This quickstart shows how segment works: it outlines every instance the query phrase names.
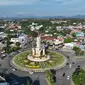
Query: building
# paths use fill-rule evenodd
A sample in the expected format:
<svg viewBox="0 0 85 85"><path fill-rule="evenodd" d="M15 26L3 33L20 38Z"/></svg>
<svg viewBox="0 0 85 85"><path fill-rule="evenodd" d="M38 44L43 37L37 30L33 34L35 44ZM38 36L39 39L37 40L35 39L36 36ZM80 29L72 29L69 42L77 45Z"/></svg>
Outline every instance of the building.
<svg viewBox="0 0 85 85"><path fill-rule="evenodd" d="M0 26L0 34L3 34L5 29L5 27L4 26Z"/></svg>
<svg viewBox="0 0 85 85"><path fill-rule="evenodd" d="M0 34L1 39L2 38L8 37L7 36L7 34L2 32Z"/></svg>
<svg viewBox="0 0 85 85"><path fill-rule="evenodd" d="M9 25L8 30L13 31L20 31L21 30L21 26L18 25L13 23Z"/></svg>
<svg viewBox="0 0 85 85"><path fill-rule="evenodd" d="M5 46L7 45L0 42L0 49L3 49L3 47L7 47Z"/></svg>
<svg viewBox="0 0 85 85"><path fill-rule="evenodd" d="M20 37L15 38L11 38L10 42L13 42L13 45L17 43L15 42L19 42L21 45L21 47L25 45L26 43L27 45L27 37L24 33L23 35L18 36Z"/></svg>
<svg viewBox="0 0 85 85"><path fill-rule="evenodd" d="M64 42L56 39L55 41L54 39L54 47L58 49L63 47L64 46Z"/></svg>
<svg viewBox="0 0 85 85"><path fill-rule="evenodd" d="M9 83L5 82L4 83L0 83L0 85L9 85Z"/></svg>
<svg viewBox="0 0 85 85"><path fill-rule="evenodd" d="M49 36L44 36L43 38L42 36L42 41L45 41L50 43L50 45L53 45L54 41L55 39L56 41L56 38Z"/></svg>
<svg viewBox="0 0 85 85"><path fill-rule="evenodd" d="M84 37L84 33L82 32L77 32L76 35L78 37Z"/></svg>
<svg viewBox="0 0 85 85"><path fill-rule="evenodd" d="M66 49L73 49L74 45L74 43L65 43L63 48Z"/></svg>
<svg viewBox="0 0 85 85"><path fill-rule="evenodd" d="M5 77L4 79L1 75L0 78L0 85L9 85L8 81L7 83L5 79Z"/></svg>

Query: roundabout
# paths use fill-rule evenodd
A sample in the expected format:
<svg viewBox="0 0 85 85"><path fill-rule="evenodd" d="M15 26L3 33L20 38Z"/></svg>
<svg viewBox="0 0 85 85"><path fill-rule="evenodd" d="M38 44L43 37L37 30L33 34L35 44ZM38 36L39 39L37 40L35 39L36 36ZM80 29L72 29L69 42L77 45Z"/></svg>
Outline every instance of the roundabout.
<svg viewBox="0 0 85 85"><path fill-rule="evenodd" d="M30 72L28 71L39 72L45 72L46 70L55 69L59 69L65 66L66 65L66 61L67 61L65 57L61 54L57 52L53 51L50 51L46 50L46 49L43 44L43 47L41 44L41 38L39 35L36 40L37 40L36 43L36 48L33 47L32 50L28 51L30 50L24 51L22 52L12 58L11 62L12 66L13 66L18 69L20 70Z"/></svg>
<svg viewBox="0 0 85 85"><path fill-rule="evenodd" d="M51 51L48 51L47 55L48 53L50 55L50 59L46 61L38 62L29 60L27 56L30 55L31 51L27 51L29 50L25 51L21 53L18 54L12 58L11 63L12 66L22 71L26 71L27 72L31 71L36 72L45 72L47 70L53 69L57 69L57 70L64 67L66 64L67 60L66 59L62 54Z"/></svg>

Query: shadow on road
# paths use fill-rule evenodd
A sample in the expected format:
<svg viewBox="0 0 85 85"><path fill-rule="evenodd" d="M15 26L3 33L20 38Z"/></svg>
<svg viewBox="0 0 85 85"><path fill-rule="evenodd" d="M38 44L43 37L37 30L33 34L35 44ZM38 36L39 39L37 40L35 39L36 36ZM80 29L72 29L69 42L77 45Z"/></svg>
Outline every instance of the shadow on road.
<svg viewBox="0 0 85 85"><path fill-rule="evenodd" d="M33 85L40 85L40 84L39 80L35 80L33 83Z"/></svg>
<svg viewBox="0 0 85 85"><path fill-rule="evenodd" d="M31 85L32 83L32 79L29 77L19 77L12 73L8 74L9 78L13 79L10 81L9 80L10 85L15 85L12 83L19 83L16 85L23 85L21 84L26 85L28 80Z"/></svg>

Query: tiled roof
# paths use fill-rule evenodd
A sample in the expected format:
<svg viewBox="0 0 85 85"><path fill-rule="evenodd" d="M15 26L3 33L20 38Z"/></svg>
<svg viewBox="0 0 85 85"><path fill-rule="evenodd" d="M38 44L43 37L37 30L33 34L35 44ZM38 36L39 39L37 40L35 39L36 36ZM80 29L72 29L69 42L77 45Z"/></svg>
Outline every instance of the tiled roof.
<svg viewBox="0 0 85 85"><path fill-rule="evenodd" d="M56 38L48 36L44 37L41 38L44 40L55 40Z"/></svg>

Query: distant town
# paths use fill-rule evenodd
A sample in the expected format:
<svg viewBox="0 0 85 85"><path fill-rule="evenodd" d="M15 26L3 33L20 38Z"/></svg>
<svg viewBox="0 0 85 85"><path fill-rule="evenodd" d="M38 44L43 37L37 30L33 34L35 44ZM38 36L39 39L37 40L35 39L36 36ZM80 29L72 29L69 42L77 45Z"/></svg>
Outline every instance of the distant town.
<svg viewBox="0 0 85 85"><path fill-rule="evenodd" d="M71 18L62 19L52 18L40 18L37 19L33 18L35 19L30 19L4 20L6 19L0 20L0 75L0 85L85 85L85 60L85 19Z"/></svg>

